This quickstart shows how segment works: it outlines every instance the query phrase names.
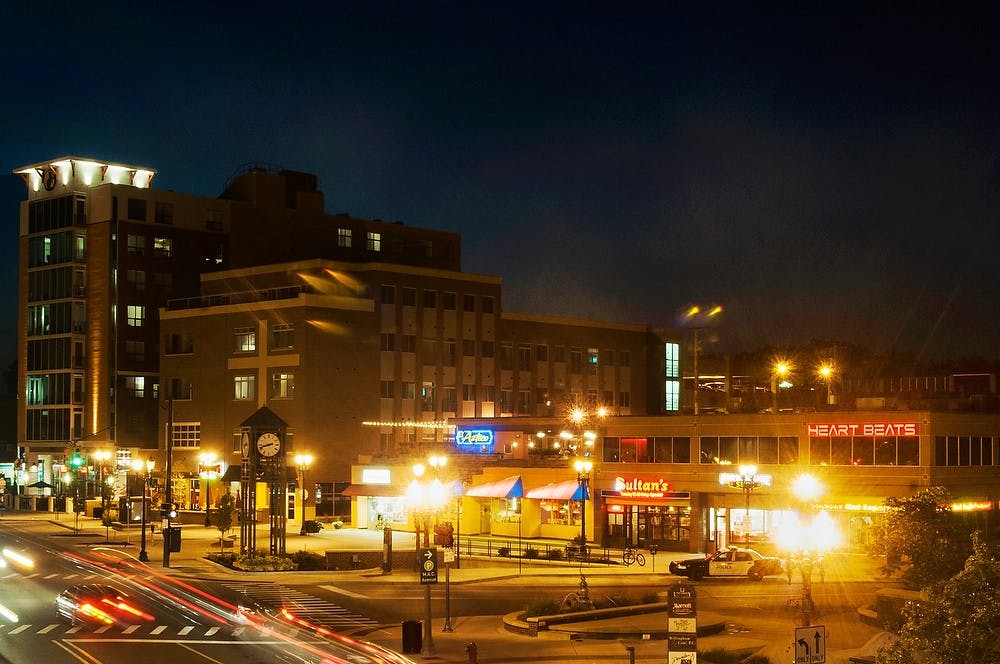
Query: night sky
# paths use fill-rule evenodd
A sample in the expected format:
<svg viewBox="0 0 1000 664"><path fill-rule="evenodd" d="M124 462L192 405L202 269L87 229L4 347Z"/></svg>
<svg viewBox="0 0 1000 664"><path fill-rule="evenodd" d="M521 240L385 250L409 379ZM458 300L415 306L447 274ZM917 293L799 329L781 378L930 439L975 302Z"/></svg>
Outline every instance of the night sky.
<svg viewBox="0 0 1000 664"><path fill-rule="evenodd" d="M491 3L489 8L417 3L276 3L56 3L5 6L0 37L5 62L0 202L8 223L0 267L13 285L17 267L17 204L25 195L15 167L68 154L153 167L155 187L212 196L246 162L261 161L318 174L329 211L453 231L463 237L463 270L502 277L505 310L671 327L688 303L723 304L718 349L734 352L821 339L861 344L879 354L904 349L923 359L1000 355L998 235L1000 119L994 18L953 4L939 13L910 7L824 15L795 3L754 10L659 3ZM0 352L15 356L16 300L10 287L0 299Z"/></svg>

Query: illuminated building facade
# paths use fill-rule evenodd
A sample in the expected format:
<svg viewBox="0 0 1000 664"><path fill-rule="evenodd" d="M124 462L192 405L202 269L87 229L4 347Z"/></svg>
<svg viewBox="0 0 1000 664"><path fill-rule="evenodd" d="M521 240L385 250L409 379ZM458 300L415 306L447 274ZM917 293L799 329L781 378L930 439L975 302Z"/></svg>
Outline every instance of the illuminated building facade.
<svg viewBox="0 0 1000 664"><path fill-rule="evenodd" d="M864 552L870 542L871 526L889 497L906 497L932 485L948 488L954 500L953 509L968 512L983 530L997 530L1000 505L1000 415L980 413L861 410L803 414L605 418L595 427L598 437L589 450L552 449L567 421L546 419L516 421L478 420L456 421L458 440L475 430L479 439L492 438L494 448L456 447L455 453L488 454L502 448L513 452L498 463L489 463L469 478L463 512L478 515L462 521L463 532L526 537L571 537L579 527L580 498L573 493L576 475L571 466L575 454L589 454L593 460L586 524L593 524L590 539L600 546L621 547L627 544L671 550L703 551L745 542L747 524L752 544L770 550L784 519L800 509L826 510L838 521L845 548ZM720 475L734 473L742 465L753 465L766 481L754 489L747 520L744 493L720 482ZM806 505L792 494L793 481L805 472L814 476L825 491ZM524 489L518 496L507 494L513 477Z"/></svg>

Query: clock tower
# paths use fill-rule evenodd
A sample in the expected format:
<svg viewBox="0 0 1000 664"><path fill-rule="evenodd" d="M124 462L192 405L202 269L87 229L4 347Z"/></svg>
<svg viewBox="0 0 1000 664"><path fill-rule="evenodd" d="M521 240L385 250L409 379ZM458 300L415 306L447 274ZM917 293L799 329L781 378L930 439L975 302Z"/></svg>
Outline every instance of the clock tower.
<svg viewBox="0 0 1000 664"><path fill-rule="evenodd" d="M285 554L286 506L286 444L287 423L264 405L241 424L241 440L242 466L240 511L241 517L241 553L248 553L256 550L257 487L260 482L266 484L270 540L269 551L271 555Z"/></svg>

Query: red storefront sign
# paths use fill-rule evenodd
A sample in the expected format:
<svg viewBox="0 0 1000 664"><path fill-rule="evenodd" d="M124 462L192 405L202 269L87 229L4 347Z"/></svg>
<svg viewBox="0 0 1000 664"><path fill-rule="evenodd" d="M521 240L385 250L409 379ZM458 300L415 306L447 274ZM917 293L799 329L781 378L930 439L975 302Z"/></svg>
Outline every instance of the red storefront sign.
<svg viewBox="0 0 1000 664"><path fill-rule="evenodd" d="M669 484L666 480L660 479L651 480L638 477L626 478L619 476L615 478L614 487L614 491L618 492L621 497L644 498L660 498L665 497L669 490Z"/></svg>
<svg viewBox="0 0 1000 664"><path fill-rule="evenodd" d="M862 436L918 436L918 422L873 422L871 423L813 423L807 424L808 436L813 437L839 437Z"/></svg>

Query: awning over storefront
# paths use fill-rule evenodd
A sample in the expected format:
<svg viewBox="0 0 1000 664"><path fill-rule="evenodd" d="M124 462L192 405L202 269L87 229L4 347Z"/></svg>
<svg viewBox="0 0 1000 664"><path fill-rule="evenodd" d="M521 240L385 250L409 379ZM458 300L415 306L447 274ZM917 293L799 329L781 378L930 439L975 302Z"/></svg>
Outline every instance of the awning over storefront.
<svg viewBox="0 0 1000 664"><path fill-rule="evenodd" d="M577 500L582 500L583 493L581 484L576 480L569 480L563 482L555 483L551 483L542 487L531 489L525 494L525 498L536 499Z"/></svg>
<svg viewBox="0 0 1000 664"><path fill-rule="evenodd" d="M403 491L394 485L386 484L351 484L344 489L340 494L344 496L381 496L394 497L403 495Z"/></svg>
<svg viewBox="0 0 1000 664"><path fill-rule="evenodd" d="M465 495L472 497L509 498L520 498L524 496L523 482L520 476L512 476L504 479L472 487L466 491Z"/></svg>
<svg viewBox="0 0 1000 664"><path fill-rule="evenodd" d="M239 464L230 464L221 478L221 482L239 482L242 478L242 466Z"/></svg>

